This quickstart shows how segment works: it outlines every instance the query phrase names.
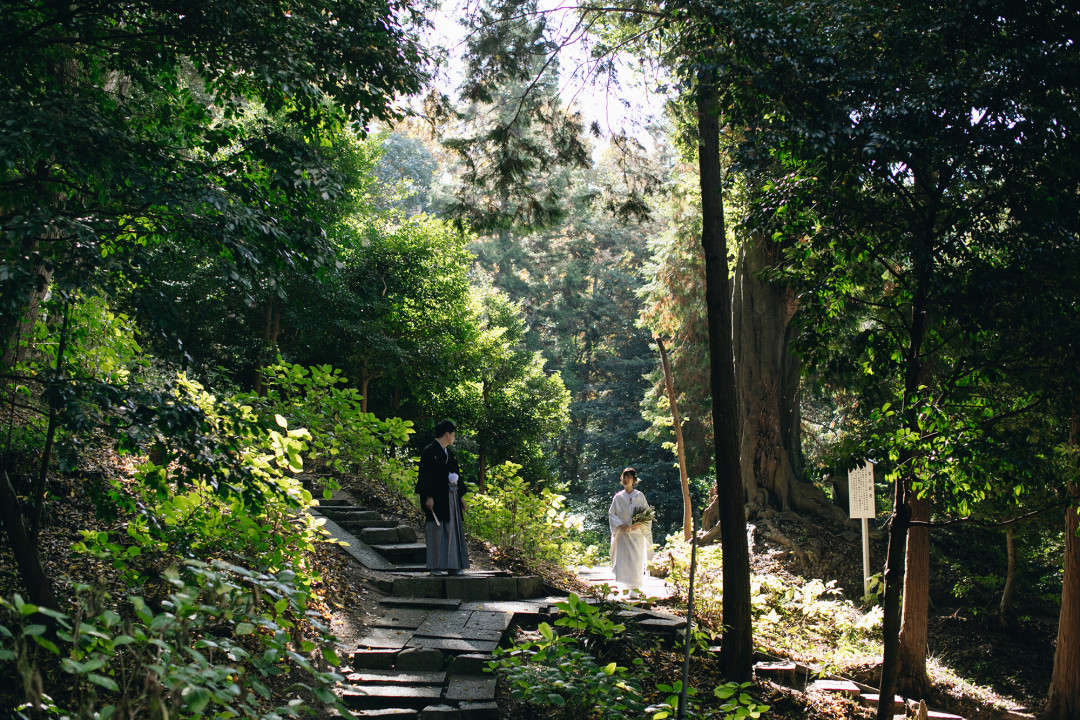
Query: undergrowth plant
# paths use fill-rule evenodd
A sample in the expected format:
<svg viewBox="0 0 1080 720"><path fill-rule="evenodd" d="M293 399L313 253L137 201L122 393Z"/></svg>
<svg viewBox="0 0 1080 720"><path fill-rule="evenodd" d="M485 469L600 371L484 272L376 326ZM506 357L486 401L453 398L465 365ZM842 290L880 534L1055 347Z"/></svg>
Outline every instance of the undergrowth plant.
<svg viewBox="0 0 1080 720"><path fill-rule="evenodd" d="M577 565L585 550L579 541L572 539L578 523L565 509L565 498L545 488L537 489L530 487L516 474L522 466L507 462L492 468L484 493L473 493L468 496L469 509L465 516L466 528L470 533L507 551L514 551L528 558L552 562L568 567Z"/></svg>
<svg viewBox="0 0 1080 720"><path fill-rule="evenodd" d="M135 594L116 604L108 595L84 585L76 585L75 608L69 615L31 605L17 595L10 600L0 599L0 665L21 683L26 701L10 711L23 720L43 717L104 720L141 717L183 719L225 717L267 720L297 715L312 696L348 712L330 690L342 677L333 670L339 663L330 634L318 613L308 609L308 593L297 584L296 575L287 569L277 573L259 572L224 562L203 563L191 560L164 573L172 591L157 607Z"/></svg>
<svg viewBox="0 0 1080 720"><path fill-rule="evenodd" d="M496 648L494 661L489 662L489 669L506 677L513 697L520 702L560 709L559 717L617 719L642 716L646 708L640 684L627 668L611 662L602 665L593 654L581 647L578 638L558 634L548 623L540 623L538 640L516 644L508 650ZM636 658L635 663L640 665L642 659Z"/></svg>
<svg viewBox="0 0 1080 720"><path fill-rule="evenodd" d="M620 606L603 600L584 600L572 592L566 600L555 604L562 616L553 624L541 623L534 638L494 652L495 659L488 663L488 670L505 676L515 701L547 709L548 717L599 720L639 717L661 720L676 717L683 682L676 680L672 684L656 683L654 688L664 695L656 703L646 704L644 688L655 681L642 658L636 656L628 667L606 659L603 654L617 647L611 642L625 639L626 625L611 618ZM720 718L727 720L760 718L769 708L758 702L748 690L751 684L726 683L715 687L713 694L721 702L707 709L695 702L696 688L687 688L687 704L682 716L689 719Z"/></svg>
<svg viewBox="0 0 1080 720"><path fill-rule="evenodd" d="M825 582L819 579L804 581L797 578L755 573L751 578L751 598L755 638L762 646L828 667L839 667L848 659L857 660L880 652L878 636L882 619L881 607L873 607L864 613L838 590L835 581ZM721 550L716 546L699 548L697 573L695 577L695 601L697 614L713 627L720 627L723 594ZM689 545L679 536L670 536L665 546L656 553L656 558L667 564L669 572L668 579L682 593L686 592L689 573Z"/></svg>

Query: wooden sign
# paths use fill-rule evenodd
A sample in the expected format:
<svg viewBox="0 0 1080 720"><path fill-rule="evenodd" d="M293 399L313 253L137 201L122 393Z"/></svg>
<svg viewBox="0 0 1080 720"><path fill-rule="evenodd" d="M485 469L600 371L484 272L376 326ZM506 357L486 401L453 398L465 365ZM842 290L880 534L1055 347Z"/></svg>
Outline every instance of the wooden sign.
<svg viewBox="0 0 1080 720"><path fill-rule="evenodd" d="M858 518L876 518L876 506L874 490L874 465L869 462L863 462L856 468L849 471L849 517L853 519Z"/></svg>

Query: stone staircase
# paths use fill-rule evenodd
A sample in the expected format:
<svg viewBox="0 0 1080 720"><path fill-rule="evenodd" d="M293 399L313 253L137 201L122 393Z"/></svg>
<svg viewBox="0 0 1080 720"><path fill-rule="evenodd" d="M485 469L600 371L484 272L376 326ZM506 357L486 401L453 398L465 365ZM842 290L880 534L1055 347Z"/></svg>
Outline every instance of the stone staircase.
<svg viewBox="0 0 1080 720"><path fill-rule="evenodd" d="M382 516L377 512L339 500L322 502L311 514L325 518L324 527L352 558L372 571L372 584L385 595L379 602L380 613L354 648L344 654L350 663L346 680L338 689L339 696L357 716L401 720L497 720L499 713L495 701L496 677L484 671L494 649L502 643L514 621L536 622L552 613L553 604L564 598L546 596L540 578L516 576L500 571L469 571L457 576L430 576L424 567L425 547L412 526Z"/></svg>

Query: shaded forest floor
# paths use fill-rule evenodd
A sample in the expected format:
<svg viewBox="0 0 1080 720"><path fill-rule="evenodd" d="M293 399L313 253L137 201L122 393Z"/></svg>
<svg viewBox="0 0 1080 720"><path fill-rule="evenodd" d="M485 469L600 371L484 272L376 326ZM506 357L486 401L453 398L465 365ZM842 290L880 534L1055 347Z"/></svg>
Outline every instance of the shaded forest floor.
<svg viewBox="0 0 1080 720"><path fill-rule="evenodd" d="M933 706L974 719L1006 717L1005 708L1026 707L1029 712L1040 709L1050 675L1057 618L1048 612L1003 622L993 613L975 608L958 609L939 606L932 612L929 625ZM769 573L792 585L815 578L834 579L849 598L861 595L861 552L857 531L847 526L778 516L772 521L805 548L813 550L802 563L793 554L757 537L752 555L755 573ZM70 544L80 538L80 530L116 530L100 519L81 486L88 479L53 478L49 494L64 500L50 503L41 542L47 570L54 578L69 578L57 586L62 597L69 597L71 581L108 586L119 583L109 567L88 557L71 555ZM323 546L315 554L324 579L316 589L320 611L344 644L352 645L377 613L379 593L363 568L333 546ZM769 718L870 718L871 711L842 698L803 693L762 682L759 700L771 706ZM520 560L474 542L470 548L474 567L510 569L541 574L549 587L582 592L585 587L573 575L553 566L525 568ZM828 660L829 648L806 648L801 653L783 652L767 646L763 649L867 684L877 686L877 658L870 657L837 665ZM355 500L419 526L422 518L416 506L366 482L354 481L348 487ZM630 644L613 651L620 663L628 663L635 656L646 658L657 682L669 682L679 677L681 655L651 646ZM21 587L7 542L0 542L0 595L9 596ZM691 682L705 693L721 682L719 669L706 655L694 661ZM95 477L130 476L130 463L113 458L102 458ZM15 693L15 677L0 678L0 694ZM875 543L871 567L882 567L883 543ZM934 578L940 581L931 594L944 597L950 578ZM544 712L545 720L555 720L556 716ZM503 698L509 718L509 699ZM525 717L517 707L514 716Z"/></svg>
<svg viewBox="0 0 1080 720"><path fill-rule="evenodd" d="M937 554L931 554L931 607L928 623L928 669L933 686L931 704L968 717L1000 717L1005 707L1032 713L1042 708L1049 685L1057 630L1057 608L1041 602L1018 609L1003 619L989 603L961 605L952 592L956 585L965 581L956 575L955 565L966 560L962 557L945 564ZM753 572L791 577L795 583L816 579L835 580L845 597L855 600L863 594L861 537L856 522L840 523L814 518L811 522L789 513L777 513L770 519L780 530L806 550L804 563L793 553L758 537L752 555ZM879 657L873 657L839 668L845 676L876 688L879 677ZM870 572L879 572L884 565L886 546L885 533L872 531ZM822 663L821 649L807 648L806 657L793 659ZM974 542L968 550L975 557L981 552L981 544Z"/></svg>

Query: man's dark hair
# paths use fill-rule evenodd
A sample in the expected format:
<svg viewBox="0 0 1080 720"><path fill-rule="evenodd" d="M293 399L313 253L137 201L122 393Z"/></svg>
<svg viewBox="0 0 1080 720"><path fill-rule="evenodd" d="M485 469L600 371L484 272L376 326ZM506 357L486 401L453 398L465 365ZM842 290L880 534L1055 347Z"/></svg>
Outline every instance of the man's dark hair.
<svg viewBox="0 0 1080 720"><path fill-rule="evenodd" d="M444 419L437 423L435 427L435 437L438 438L448 433L456 433L456 426L454 422L448 419Z"/></svg>

